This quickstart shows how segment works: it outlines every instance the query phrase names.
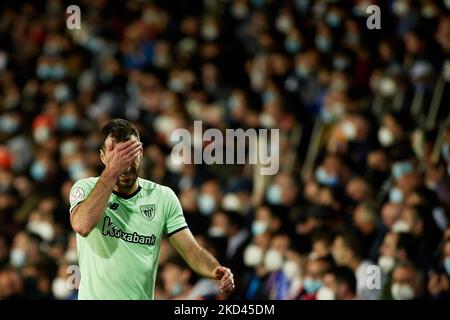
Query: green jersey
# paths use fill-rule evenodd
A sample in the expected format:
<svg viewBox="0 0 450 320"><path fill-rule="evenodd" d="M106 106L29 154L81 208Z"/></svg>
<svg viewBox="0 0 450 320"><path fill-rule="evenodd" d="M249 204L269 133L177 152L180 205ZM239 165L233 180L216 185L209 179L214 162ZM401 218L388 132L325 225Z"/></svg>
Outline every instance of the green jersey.
<svg viewBox="0 0 450 320"><path fill-rule="evenodd" d="M109 199L107 207L98 223L88 236L84 237L77 234L77 242L78 258L81 276L79 291L79 299L137 299L146 300L154 298L154 291L161 241L164 235L169 237L180 230L187 228L180 203L174 192L169 188L138 177L139 188L132 194L124 195L113 191ZM92 177L77 181L73 186L70 193L70 212L89 195L98 181L99 177Z"/></svg>

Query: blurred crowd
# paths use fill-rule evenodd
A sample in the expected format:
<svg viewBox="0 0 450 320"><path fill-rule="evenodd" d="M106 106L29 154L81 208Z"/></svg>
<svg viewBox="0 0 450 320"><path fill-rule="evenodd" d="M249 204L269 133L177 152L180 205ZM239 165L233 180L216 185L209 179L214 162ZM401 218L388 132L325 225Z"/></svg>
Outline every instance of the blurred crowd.
<svg viewBox="0 0 450 320"><path fill-rule="evenodd" d="M450 299L450 126L449 115L450 47L450 1L416 0L285 0L172 0L168 1L40 0L36 1L1 1L0 6L0 299L76 299L77 292L66 285L74 281L69 266L77 265L76 240L69 223L68 194L75 180L99 174L103 168L99 157L100 129L110 118L121 117L131 120L139 130L145 147L140 176L173 188L181 202L188 223L198 242L235 273L236 292L222 296L215 281L196 277L165 239L162 243L155 299L286 299L315 300L386 299ZM171 162L171 134L176 127L192 130L194 120L202 120L204 128L280 128L280 172L275 176L259 176L252 165L179 165ZM66 29L66 8L75 1L81 7L81 29ZM380 5L381 29L370 30L366 28L367 5Z"/></svg>

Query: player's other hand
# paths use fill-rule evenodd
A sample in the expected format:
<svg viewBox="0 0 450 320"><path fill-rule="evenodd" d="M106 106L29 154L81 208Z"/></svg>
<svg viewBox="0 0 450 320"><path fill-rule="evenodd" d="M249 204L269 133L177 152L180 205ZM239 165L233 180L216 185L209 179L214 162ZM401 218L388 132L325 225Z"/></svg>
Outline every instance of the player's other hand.
<svg viewBox="0 0 450 320"><path fill-rule="evenodd" d="M116 177L120 175L124 171L131 166L131 165L139 155L139 154L143 152L142 143L136 140L130 140L120 143L115 143L111 137L108 137L105 142L105 151L103 155L103 160L105 165L105 169L111 174Z"/></svg>
<svg viewBox="0 0 450 320"><path fill-rule="evenodd" d="M214 275L215 279L220 281L220 289L223 293L227 293L232 291L235 287L234 282L234 277L230 269L222 266L221 266L214 268Z"/></svg>

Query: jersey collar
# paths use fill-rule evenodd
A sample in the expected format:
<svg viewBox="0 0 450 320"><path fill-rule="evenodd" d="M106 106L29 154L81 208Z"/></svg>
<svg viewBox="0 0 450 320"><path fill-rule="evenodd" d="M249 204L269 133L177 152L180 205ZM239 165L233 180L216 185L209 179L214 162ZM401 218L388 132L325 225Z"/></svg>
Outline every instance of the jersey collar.
<svg viewBox="0 0 450 320"><path fill-rule="evenodd" d="M139 184L138 187L134 192L130 194L126 194L118 192L113 190L112 193L117 196L124 199L129 199L131 198L140 192L141 188L141 187Z"/></svg>

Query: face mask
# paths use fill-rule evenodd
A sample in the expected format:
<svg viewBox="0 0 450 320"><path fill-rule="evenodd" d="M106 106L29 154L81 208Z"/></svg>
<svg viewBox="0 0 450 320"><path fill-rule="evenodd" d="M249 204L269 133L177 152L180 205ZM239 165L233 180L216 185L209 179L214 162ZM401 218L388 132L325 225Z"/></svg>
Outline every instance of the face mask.
<svg viewBox="0 0 450 320"><path fill-rule="evenodd" d="M450 257L446 257L444 260L443 264L444 266L444 268L448 276L450 276Z"/></svg>
<svg viewBox="0 0 450 320"><path fill-rule="evenodd" d="M307 293L311 293L316 292L322 287L322 281L318 280L316 280L310 277L306 277L304 280L304 289Z"/></svg>
<svg viewBox="0 0 450 320"><path fill-rule="evenodd" d="M240 19L245 18L248 14L248 9L246 5L238 4L236 4L232 6L231 13L235 18Z"/></svg>
<svg viewBox="0 0 450 320"><path fill-rule="evenodd" d="M264 265L266 269L270 272L280 270L283 265L283 257L281 253L278 250L274 249L269 249L265 255L264 258Z"/></svg>
<svg viewBox="0 0 450 320"><path fill-rule="evenodd" d="M169 80L168 86L170 90L177 93L182 93L180 92L184 91L185 84L184 84L183 80L177 78L173 78Z"/></svg>
<svg viewBox="0 0 450 320"><path fill-rule="evenodd" d="M382 79L381 78L379 85L379 90L382 95L386 97L387 97L391 96L395 94L397 90L395 81L393 79L386 77Z"/></svg>
<svg viewBox="0 0 450 320"><path fill-rule="evenodd" d="M396 233L408 233L411 231L411 227L403 220L401 219L397 221L392 225L392 231Z"/></svg>
<svg viewBox="0 0 450 320"><path fill-rule="evenodd" d="M66 251L65 258L67 262L72 263L77 263L78 261L77 250L75 249L68 249L70 250Z"/></svg>
<svg viewBox="0 0 450 320"><path fill-rule="evenodd" d="M199 196L198 201L198 206L200 213L201 213L206 216L210 216L213 212L215 208L215 199L212 195L208 194L203 194Z"/></svg>
<svg viewBox="0 0 450 320"><path fill-rule="evenodd" d="M67 140L60 144L60 151L61 155L66 156L68 156L74 154L76 151L76 145L73 141Z"/></svg>
<svg viewBox="0 0 450 320"><path fill-rule="evenodd" d="M339 58L334 59L333 64L334 69L341 71L345 70L348 66L349 68L349 61L347 59L338 57Z"/></svg>
<svg viewBox="0 0 450 320"><path fill-rule="evenodd" d="M334 28L338 27L341 23L341 18L338 14L331 12L327 14L326 19L327 24L333 28Z"/></svg>
<svg viewBox="0 0 450 320"><path fill-rule="evenodd" d="M316 300L336 300L336 297L334 291L329 288L325 286L323 286L317 291Z"/></svg>
<svg viewBox="0 0 450 320"><path fill-rule="evenodd" d="M85 167L83 163L84 162L78 161L74 161L76 162L72 162L68 167L68 172L72 181L76 181L78 180L86 177L85 174Z"/></svg>
<svg viewBox="0 0 450 320"><path fill-rule="evenodd" d="M218 238L226 236L225 234L225 230L223 228L219 227L210 227L208 230L208 234L209 236L214 238Z"/></svg>
<svg viewBox="0 0 450 320"><path fill-rule="evenodd" d="M11 265L17 268L21 268L22 267L26 264L26 254L25 250L21 249L12 249L10 253L10 261Z"/></svg>
<svg viewBox="0 0 450 320"><path fill-rule="evenodd" d="M71 115L63 115L59 120L59 126L62 130L66 131L70 131L74 130L77 126L77 118Z"/></svg>
<svg viewBox="0 0 450 320"><path fill-rule="evenodd" d="M43 142L47 141L50 135L50 131L48 127L42 126L34 130L33 135L34 140L39 144L43 143Z"/></svg>
<svg viewBox="0 0 450 320"><path fill-rule="evenodd" d="M410 173L414 171L414 169L411 163L407 162L402 162L400 163L395 163L392 167L392 173L395 179L397 180L401 178L404 174Z"/></svg>
<svg viewBox="0 0 450 320"><path fill-rule="evenodd" d="M382 256L384 255L380 256L378 260L378 264L382 271L386 274L390 273L393 269L395 265L395 260L393 257L389 256Z"/></svg>
<svg viewBox="0 0 450 320"><path fill-rule="evenodd" d="M222 208L225 210L233 211L237 211L238 212L242 210L242 206L239 199L236 194L231 193L229 193L225 195L222 201Z"/></svg>
<svg viewBox="0 0 450 320"><path fill-rule="evenodd" d="M252 244L250 244L245 250L243 254L244 264L248 267L256 267L260 265L263 260L263 250L259 246Z"/></svg>
<svg viewBox="0 0 450 320"><path fill-rule="evenodd" d="M272 185L268 187L266 194L266 198L269 203L273 205L277 205L281 204L282 198L282 191L280 186L275 184Z"/></svg>
<svg viewBox="0 0 450 320"><path fill-rule="evenodd" d="M263 103L267 103L276 101L278 97L276 93L272 91L266 91L263 95L262 97Z"/></svg>
<svg viewBox="0 0 450 320"><path fill-rule="evenodd" d="M406 1L400 0L396 0L393 5L393 12L399 16L405 16L409 11L409 7Z"/></svg>
<svg viewBox="0 0 450 320"><path fill-rule="evenodd" d="M181 282L179 282L171 289L170 294L171 297L175 297L180 295L182 293L183 285Z"/></svg>
<svg viewBox="0 0 450 320"><path fill-rule="evenodd" d="M58 277L53 280L52 285L52 292L56 299L60 300L64 300L68 298L71 294L72 292L68 287L65 279L61 278Z"/></svg>
<svg viewBox="0 0 450 320"><path fill-rule="evenodd" d="M450 144L446 143L447 144L443 144L441 148L441 154L444 160L445 160L449 159L450 153Z"/></svg>
<svg viewBox="0 0 450 320"><path fill-rule="evenodd" d="M403 192L399 189L395 187L391 189L390 188L389 195L389 201L393 203L402 203L403 201Z"/></svg>
<svg viewBox="0 0 450 320"><path fill-rule="evenodd" d="M45 180L47 173L47 167L40 162L38 161L34 161L30 169L30 173L32 177L35 181L41 181Z"/></svg>
<svg viewBox="0 0 450 320"><path fill-rule="evenodd" d="M251 4L255 7L257 8L261 8L265 3L265 0L250 0Z"/></svg>
<svg viewBox="0 0 450 320"><path fill-rule="evenodd" d="M444 3L447 9L450 9L450 0L444 0Z"/></svg>
<svg viewBox="0 0 450 320"><path fill-rule="evenodd" d="M290 39L286 39L288 40L284 41L284 46L287 52L291 54L295 54L299 52L300 50L300 44L298 40Z"/></svg>
<svg viewBox="0 0 450 320"><path fill-rule="evenodd" d="M302 63L298 63L300 64L297 64L295 70L296 74L300 77L306 77L312 74L312 70L311 69L308 65Z"/></svg>
<svg viewBox="0 0 450 320"><path fill-rule="evenodd" d="M202 36L207 40L212 41L216 39L218 39L217 38L219 34L218 29L213 25L209 25L202 28Z"/></svg>
<svg viewBox="0 0 450 320"><path fill-rule="evenodd" d="M391 293L394 300L410 300L414 298L414 291L409 285L405 284L394 283L391 288Z"/></svg>
<svg viewBox="0 0 450 320"><path fill-rule="evenodd" d="M49 241L53 240L54 236L54 231L53 226L49 222L43 221L30 221L27 225L27 230L33 233L35 233L44 239L44 240Z"/></svg>
<svg viewBox="0 0 450 320"><path fill-rule="evenodd" d="M60 84L55 88L54 95L55 99L59 102L64 102L68 101L71 97L71 93L69 88L68 86L64 84Z"/></svg>
<svg viewBox="0 0 450 320"><path fill-rule="evenodd" d="M352 141L356 138L357 134L357 130L355 125L353 123L349 121L345 121L341 126L341 129L347 140Z"/></svg>
<svg viewBox="0 0 450 320"><path fill-rule="evenodd" d="M328 52L331 48L331 40L327 37L321 36L317 36L315 39L315 44L318 50L322 52Z"/></svg>
<svg viewBox="0 0 450 320"><path fill-rule="evenodd" d="M378 132L378 139L380 143L383 147L387 147L391 146L394 142L394 136L392 132L386 127L381 127Z"/></svg>
<svg viewBox="0 0 450 320"><path fill-rule="evenodd" d="M337 176L329 175L322 166L316 170L315 177L318 183L323 185L328 186L334 187L334 186L338 185L339 181Z"/></svg>
<svg viewBox="0 0 450 320"><path fill-rule="evenodd" d="M283 267L282 269L285 276L290 280L292 280L300 275L300 269L297 263L291 260L287 260L283 265Z"/></svg>
<svg viewBox="0 0 450 320"><path fill-rule="evenodd" d="M284 33L288 32L291 28L292 28L293 24L291 19L283 15L276 19L276 28L279 32Z"/></svg>
<svg viewBox="0 0 450 320"><path fill-rule="evenodd" d="M253 235L258 235L262 234L267 231L268 227L267 223L265 221L259 220L257 220L252 223L252 231Z"/></svg>
<svg viewBox="0 0 450 320"><path fill-rule="evenodd" d="M17 131L17 130L19 126L19 122L14 118L6 115L1 117L0 118L0 125L1 131L7 133L7 134L11 134Z"/></svg>

